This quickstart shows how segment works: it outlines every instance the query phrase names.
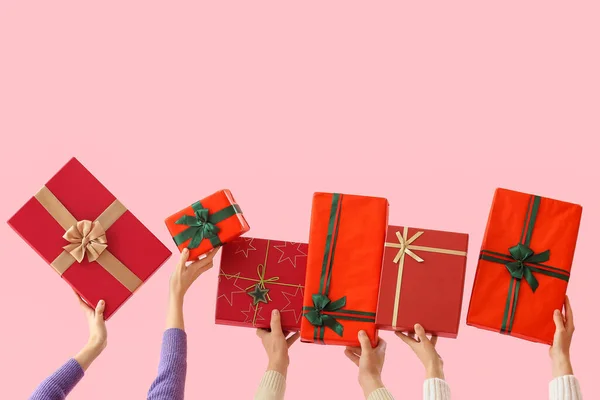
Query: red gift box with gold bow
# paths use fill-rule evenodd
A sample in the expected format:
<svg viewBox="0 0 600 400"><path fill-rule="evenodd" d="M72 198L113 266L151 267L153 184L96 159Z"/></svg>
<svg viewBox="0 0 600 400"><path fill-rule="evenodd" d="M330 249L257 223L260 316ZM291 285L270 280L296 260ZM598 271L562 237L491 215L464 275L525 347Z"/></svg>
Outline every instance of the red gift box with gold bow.
<svg viewBox="0 0 600 400"><path fill-rule="evenodd" d="M88 304L94 307L102 298L106 303L104 315L107 320L172 254L132 213L91 174L76 158L72 158L57 174L7 222Z"/></svg>

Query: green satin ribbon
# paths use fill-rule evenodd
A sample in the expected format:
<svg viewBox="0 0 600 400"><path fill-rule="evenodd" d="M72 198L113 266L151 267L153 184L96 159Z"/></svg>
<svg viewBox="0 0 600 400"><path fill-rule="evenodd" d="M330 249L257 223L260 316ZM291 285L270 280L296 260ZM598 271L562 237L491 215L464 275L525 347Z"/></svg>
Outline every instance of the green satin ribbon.
<svg viewBox="0 0 600 400"><path fill-rule="evenodd" d="M541 201L541 197L537 196L532 196L529 202L519 244L509 248L509 255L485 250L481 250L480 259L504 265L512 277L509 288L500 332L508 334L512 332L515 314L521 283L523 279L527 282L534 293L540 285L533 272L563 280L568 282L569 278L569 272L565 270L542 264L550 259L550 251L546 250L536 254L530 247L531 239Z"/></svg>
<svg viewBox="0 0 600 400"><path fill-rule="evenodd" d="M338 320L347 320L367 322L375 322L375 313L341 309L346 306L346 296L332 302L326 295L320 294L313 294L312 297L314 307L305 306L302 310L306 311L305 316L310 323L319 331L317 334L319 340L323 340L324 332L324 326L332 329L338 336L343 337L344 327ZM328 312L331 314L324 314Z"/></svg>
<svg viewBox="0 0 600 400"><path fill-rule="evenodd" d="M332 270L339 231L339 216L341 215L342 195L334 193L332 199L328 228L320 281L319 293L312 295L313 306L303 306L304 316L314 327L314 340L323 342L325 329L328 328L334 331L338 336L342 337L344 332L344 326L337 320L345 320L375 323L375 313L343 309L346 305L346 296L334 301L328 297L330 288Z"/></svg>
<svg viewBox="0 0 600 400"><path fill-rule="evenodd" d="M174 223L189 226L186 230L173 237L177 247L191 238L191 241L187 247L190 249L196 249L204 239L209 240L214 248L223 244L217 234L221 229L215 225L224 220L242 212L240 208L237 204L233 204L212 214L198 201L191 206L194 211L194 216L185 215L180 218Z"/></svg>

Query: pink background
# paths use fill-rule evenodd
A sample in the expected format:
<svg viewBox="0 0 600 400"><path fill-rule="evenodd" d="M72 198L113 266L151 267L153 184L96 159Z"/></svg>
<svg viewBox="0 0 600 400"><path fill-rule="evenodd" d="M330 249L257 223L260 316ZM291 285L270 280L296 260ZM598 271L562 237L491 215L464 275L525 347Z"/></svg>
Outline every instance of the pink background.
<svg viewBox="0 0 600 400"><path fill-rule="evenodd" d="M384 195L391 201L390 223L471 233L460 339L439 341L455 399L546 398L550 369L547 347L464 326L464 322L479 249L494 188L501 186L583 204L584 214L570 288L578 328L571 352L586 398L600 398L597 384L598 270L598 147L594 140L600 132L600 78L598 2L511 1L399 2L287 2L207 1L203 2L111 1L100 2L3 0L0 5L0 176L2 189L0 219L5 221L70 157L75 155L174 251L162 218L204 195L225 187L232 189L252 225L251 236L306 241L313 190ZM0 345L3 398L21 399L84 344L88 329L68 287L5 223L0 227L2 324ZM109 346L72 394L71 399L143 399L156 371L166 308L167 284L174 257L109 322ZM226 398L251 398L267 362L253 330L213 325L217 268L202 277L187 296L186 319L189 338L188 399L219 394ZM292 349L287 399L310 398L319 384L318 398L361 399L354 366L343 356L341 348L297 343ZM381 334L390 344L383 379L397 398L419 399L424 372L411 351L388 331Z"/></svg>

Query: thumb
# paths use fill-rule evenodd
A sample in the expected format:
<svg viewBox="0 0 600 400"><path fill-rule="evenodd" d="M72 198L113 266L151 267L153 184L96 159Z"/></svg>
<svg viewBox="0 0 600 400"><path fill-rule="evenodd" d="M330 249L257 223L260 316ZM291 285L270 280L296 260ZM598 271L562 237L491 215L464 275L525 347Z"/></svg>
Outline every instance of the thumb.
<svg viewBox="0 0 600 400"><path fill-rule="evenodd" d="M361 347L361 350L362 354L368 353L368 352L372 351L372 348L370 340L367 334L364 330L360 330L358 334L358 339L360 343Z"/></svg>
<svg viewBox="0 0 600 400"><path fill-rule="evenodd" d="M273 309L272 312L270 324L271 332L276 334L283 335L283 330L282 332L280 313L277 309Z"/></svg>
<svg viewBox="0 0 600 400"><path fill-rule="evenodd" d="M556 331L561 331L565 330L565 327L563 317L560 311L559 310L555 310L553 314L553 319L556 327Z"/></svg>
<svg viewBox="0 0 600 400"><path fill-rule="evenodd" d="M421 342L424 343L428 341L429 340L426 335L424 328L419 324L415 324L414 327L415 333Z"/></svg>
<svg viewBox="0 0 600 400"><path fill-rule="evenodd" d="M104 300L100 300L97 304L95 310L95 316L96 320L104 320L104 317L103 317L105 309L105 302Z"/></svg>

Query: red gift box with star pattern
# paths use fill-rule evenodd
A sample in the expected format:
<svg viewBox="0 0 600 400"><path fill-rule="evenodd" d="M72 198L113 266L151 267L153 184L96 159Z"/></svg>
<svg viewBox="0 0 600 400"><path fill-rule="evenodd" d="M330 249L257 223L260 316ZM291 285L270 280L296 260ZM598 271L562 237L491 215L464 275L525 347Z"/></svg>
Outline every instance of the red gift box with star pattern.
<svg viewBox="0 0 600 400"><path fill-rule="evenodd" d="M217 324L259 328L269 328L272 309L280 310L282 328L287 331L296 331L300 329L308 247L307 243L300 243L245 237L241 237L223 246L220 267L215 319Z"/></svg>

